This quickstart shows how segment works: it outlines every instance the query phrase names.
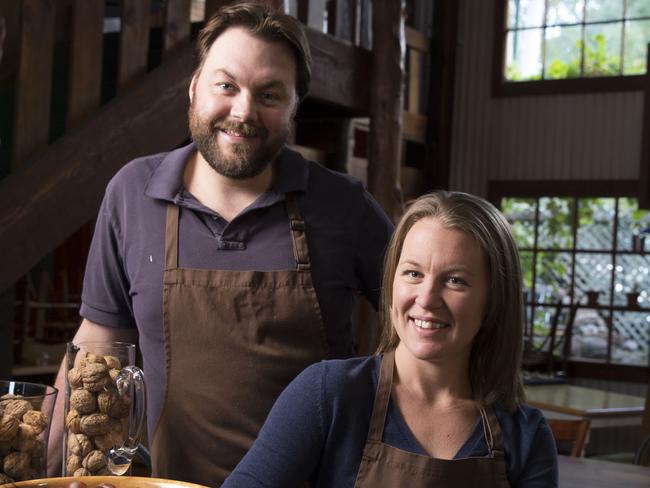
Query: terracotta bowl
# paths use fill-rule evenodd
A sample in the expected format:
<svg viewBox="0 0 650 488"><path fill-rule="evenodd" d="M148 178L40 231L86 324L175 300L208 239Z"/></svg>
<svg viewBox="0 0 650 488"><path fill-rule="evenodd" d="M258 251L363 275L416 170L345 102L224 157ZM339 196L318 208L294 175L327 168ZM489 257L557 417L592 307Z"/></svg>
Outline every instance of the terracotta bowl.
<svg viewBox="0 0 650 488"><path fill-rule="evenodd" d="M144 477L114 476L91 476L89 477L75 477L49 478L25 481L0 485L0 487L5 488L67 488L72 481L79 481L84 483L89 488L93 488L102 483L110 484L118 488L208 488L204 486L186 482Z"/></svg>

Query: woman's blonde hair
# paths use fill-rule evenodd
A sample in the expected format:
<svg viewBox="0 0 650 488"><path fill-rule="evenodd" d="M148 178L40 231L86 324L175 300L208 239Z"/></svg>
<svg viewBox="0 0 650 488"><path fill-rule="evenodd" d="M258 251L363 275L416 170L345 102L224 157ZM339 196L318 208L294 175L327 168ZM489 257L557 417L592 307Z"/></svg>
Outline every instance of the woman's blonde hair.
<svg viewBox="0 0 650 488"><path fill-rule="evenodd" d="M405 237L416 222L427 217L437 218L445 228L460 230L474 237L480 245L487 262L489 277L488 303L484 321L474 339L470 356L469 375L474 399L482 406L498 405L511 410L523 401L523 389L520 372L523 338L523 316L522 277L518 249L507 220L492 204L476 196L460 192L437 191L420 197L407 210L398 224L390 241L385 258L381 296L381 318L382 330L378 353L389 351L397 347L399 339L391 320L392 288Z"/></svg>

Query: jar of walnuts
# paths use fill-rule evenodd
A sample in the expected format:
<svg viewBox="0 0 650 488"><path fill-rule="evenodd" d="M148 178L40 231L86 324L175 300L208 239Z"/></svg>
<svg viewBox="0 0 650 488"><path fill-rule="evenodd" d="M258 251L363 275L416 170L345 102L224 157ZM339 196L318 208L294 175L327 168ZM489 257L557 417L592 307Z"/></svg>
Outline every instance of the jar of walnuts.
<svg viewBox="0 0 650 488"><path fill-rule="evenodd" d="M143 373L135 364L135 344L116 342L86 342L77 344L68 343L66 354L66 374L63 470L64 476L83 476L122 475L128 470L141 436L145 421L146 395Z"/></svg>
<svg viewBox="0 0 650 488"><path fill-rule="evenodd" d="M42 477L45 473L47 464L46 459L50 422L57 393L56 389L50 386L31 383L8 381L0 381L0 484Z"/></svg>

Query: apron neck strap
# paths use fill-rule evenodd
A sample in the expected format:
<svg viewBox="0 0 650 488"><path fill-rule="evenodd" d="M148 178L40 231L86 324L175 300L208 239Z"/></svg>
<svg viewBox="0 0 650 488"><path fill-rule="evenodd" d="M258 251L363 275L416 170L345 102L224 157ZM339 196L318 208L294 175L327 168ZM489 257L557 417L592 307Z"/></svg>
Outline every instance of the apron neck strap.
<svg viewBox="0 0 650 488"><path fill-rule="evenodd" d="M171 203L167 204L165 237L165 269L174 269L178 267L178 252L179 208L177 205Z"/></svg>
<svg viewBox="0 0 650 488"><path fill-rule="evenodd" d="M492 457L504 456L502 433L495 411L494 407L488 407L486 411L482 406L479 410L481 417L487 445Z"/></svg>
<svg viewBox="0 0 650 488"><path fill-rule="evenodd" d="M381 363L380 372L370 424L368 436L368 441L372 441L381 442L383 434L392 385L394 366L394 350L389 352L384 353Z"/></svg>
<svg viewBox="0 0 650 488"><path fill-rule="evenodd" d="M310 263L306 235L306 227L305 222L300 213L299 208L299 195L295 192L286 193L286 201L285 203L289 220L291 232L294 255L298 270L310 270Z"/></svg>

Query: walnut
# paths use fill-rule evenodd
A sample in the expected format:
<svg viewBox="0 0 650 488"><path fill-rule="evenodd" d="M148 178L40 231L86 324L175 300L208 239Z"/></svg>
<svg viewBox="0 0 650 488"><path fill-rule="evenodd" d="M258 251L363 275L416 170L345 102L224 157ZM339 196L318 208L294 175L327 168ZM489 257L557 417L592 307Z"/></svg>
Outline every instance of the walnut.
<svg viewBox="0 0 650 488"><path fill-rule="evenodd" d="M106 365L106 361L103 355L99 355L89 352L85 352L79 356L79 362L78 366L82 367L88 364L96 363Z"/></svg>
<svg viewBox="0 0 650 488"><path fill-rule="evenodd" d="M33 409L31 403L25 400L21 399L11 399L3 402L4 406L4 414L12 415L18 419L22 419L23 415L28 411Z"/></svg>
<svg viewBox="0 0 650 488"><path fill-rule="evenodd" d="M9 441L0 441L0 458L10 453L12 449L11 446L11 442Z"/></svg>
<svg viewBox="0 0 650 488"><path fill-rule="evenodd" d="M77 469L73 474L74 477L81 477L86 476L90 476L93 474L87 469L82 467L82 468ZM83 484L84 487L87 485Z"/></svg>
<svg viewBox="0 0 650 488"><path fill-rule="evenodd" d="M0 484L4 484L13 483L15 480L4 474L0 472Z"/></svg>
<svg viewBox="0 0 650 488"><path fill-rule="evenodd" d="M81 368L77 367L70 369L67 374L68 382L69 386L73 389L77 389L83 387Z"/></svg>
<svg viewBox="0 0 650 488"><path fill-rule="evenodd" d="M66 417L65 423L66 427L70 433L77 434L81 433L81 429L80 425L81 421L81 415L75 409L71 409L68 413Z"/></svg>
<svg viewBox="0 0 650 488"><path fill-rule="evenodd" d="M94 441L96 448L105 452L116 446L120 446L124 443L125 437L121 432L121 427L118 422L118 426L120 427L119 431L111 430L105 435L95 436Z"/></svg>
<svg viewBox="0 0 650 488"><path fill-rule="evenodd" d="M120 369L110 369L109 371L109 375L111 379L111 381L115 383L117 380L117 378L121 371Z"/></svg>
<svg viewBox="0 0 650 488"><path fill-rule="evenodd" d="M68 450L72 453L77 455L81 457L85 457L93 448L93 444L87 436L83 434L73 434L68 436L67 443Z"/></svg>
<svg viewBox="0 0 650 488"><path fill-rule="evenodd" d="M31 456L27 453L21 452L12 452L4 458L3 463L4 473L13 478L20 479L29 477L30 473Z"/></svg>
<svg viewBox="0 0 650 488"><path fill-rule="evenodd" d="M39 434L44 431L47 426L48 422L48 418L43 412L36 410L30 410L24 414L22 419L25 424L29 425L34 428L37 434Z"/></svg>
<svg viewBox="0 0 650 488"><path fill-rule="evenodd" d="M121 418L129 414L129 404L122 399L116 389L110 388L98 394L97 401L100 412L108 414L111 418Z"/></svg>
<svg viewBox="0 0 650 488"><path fill-rule="evenodd" d="M104 356L105 361L109 369L121 369L121 364L119 358L118 358L114 356L110 356L106 355L108 356Z"/></svg>
<svg viewBox="0 0 650 488"><path fill-rule="evenodd" d="M82 458L76 454L72 454L67 457L66 463L66 476L72 476L74 473L76 471L82 467Z"/></svg>
<svg viewBox="0 0 650 488"><path fill-rule="evenodd" d="M80 426L83 433L89 436L105 435L109 430L109 419L108 415L101 413L94 413L81 418L81 422Z"/></svg>
<svg viewBox="0 0 650 488"><path fill-rule="evenodd" d="M4 402L6 400L16 399L23 398L23 396L21 395L17 395L9 393L8 393L1 396L0 397L0 402Z"/></svg>
<svg viewBox="0 0 650 488"><path fill-rule="evenodd" d="M94 392L100 391L107 385L110 380L110 376L108 374L108 369L105 364L97 363L87 363L82 369L82 380L84 389Z"/></svg>
<svg viewBox="0 0 650 488"><path fill-rule="evenodd" d="M19 428L20 422L17 418L12 415L5 413L0 420L0 441L12 441L16 435Z"/></svg>
<svg viewBox="0 0 650 488"><path fill-rule="evenodd" d="M38 434L34 428L27 424L21 423L19 426L18 434L14 440L12 446L18 451L30 453L38 453L43 447L43 443L37 438Z"/></svg>
<svg viewBox="0 0 650 488"><path fill-rule="evenodd" d="M83 389L79 389L72 392L69 399L71 408L79 412L81 415L88 414L95 412L97 408L97 400L94 394L87 390Z"/></svg>
<svg viewBox="0 0 650 488"><path fill-rule="evenodd" d="M107 465L107 458L105 454L98 450L93 450L84 458L82 462L82 466L92 472L95 472L103 468Z"/></svg>

